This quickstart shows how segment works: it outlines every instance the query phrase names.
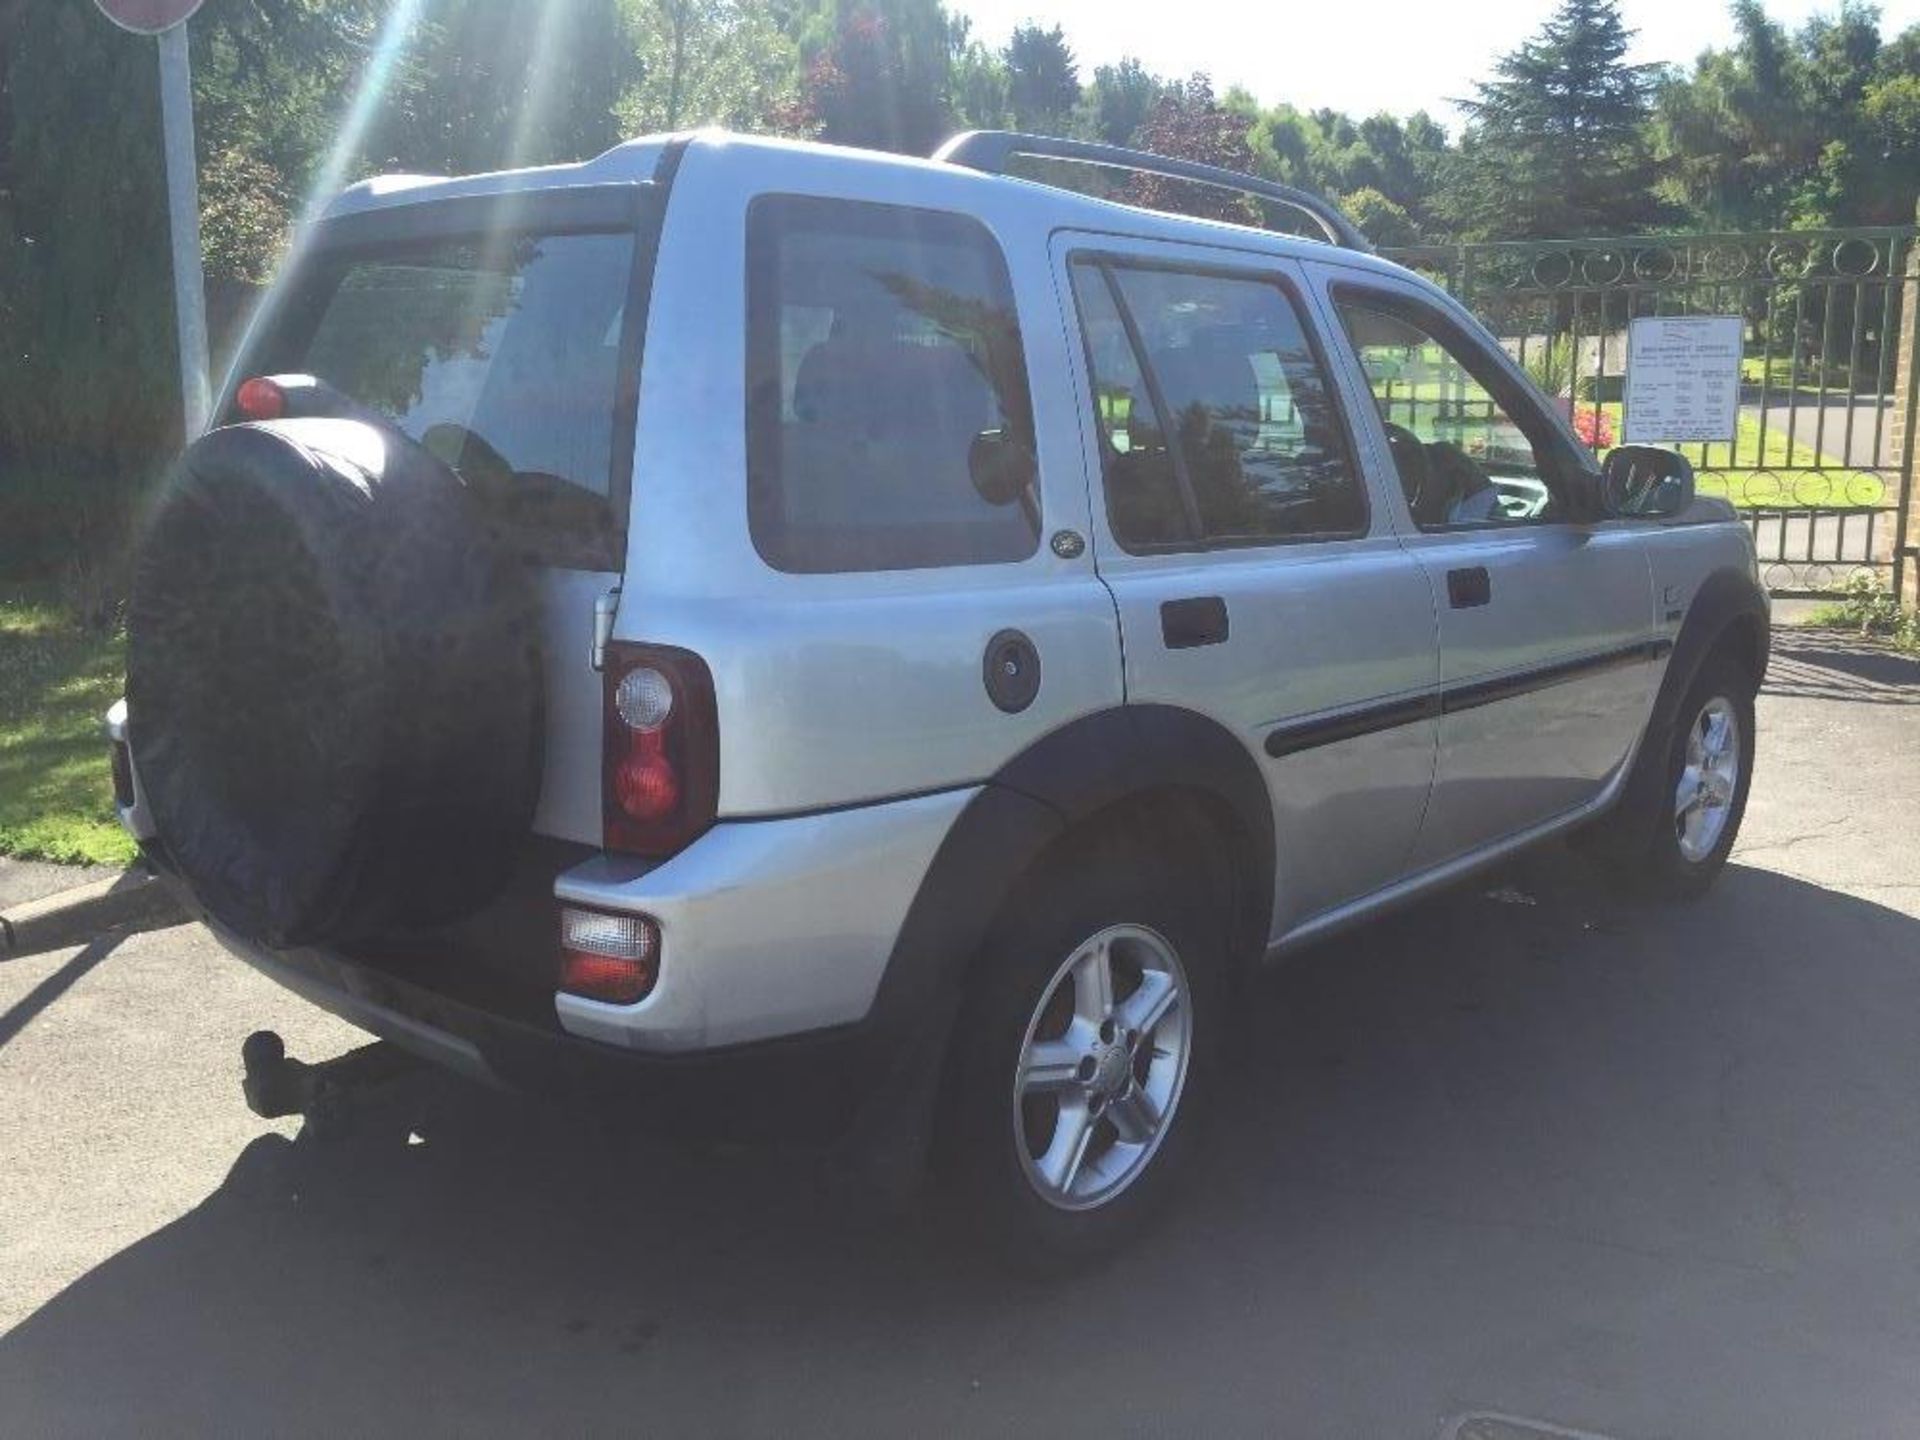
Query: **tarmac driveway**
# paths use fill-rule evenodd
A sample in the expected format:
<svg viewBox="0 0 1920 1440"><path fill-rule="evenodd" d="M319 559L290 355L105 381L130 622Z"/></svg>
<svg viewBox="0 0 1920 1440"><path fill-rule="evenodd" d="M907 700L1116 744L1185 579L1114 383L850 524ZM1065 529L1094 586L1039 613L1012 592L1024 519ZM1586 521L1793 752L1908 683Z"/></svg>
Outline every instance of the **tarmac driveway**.
<svg viewBox="0 0 1920 1440"><path fill-rule="evenodd" d="M815 1168L762 1156L697 1158L635 1145L576 1121L427 1076L398 1087L347 1137L326 1142L251 1118L237 1093L238 1045L249 1029L273 1025L308 1059L350 1047L356 1034L261 982L189 927L0 966L0 1433L1027 1433L1434 1437L1464 1412L1495 1411L1617 1437L1912 1436L1920 1425L1920 666L1824 636L1785 634L1762 712L1762 757L1742 848L1717 891L1693 907L1617 906L1576 858L1559 851L1317 950L1263 981L1249 1009L1256 1042L1188 1206L1140 1253L1101 1273L1045 1288L1009 1281L922 1215L890 1216Z"/></svg>

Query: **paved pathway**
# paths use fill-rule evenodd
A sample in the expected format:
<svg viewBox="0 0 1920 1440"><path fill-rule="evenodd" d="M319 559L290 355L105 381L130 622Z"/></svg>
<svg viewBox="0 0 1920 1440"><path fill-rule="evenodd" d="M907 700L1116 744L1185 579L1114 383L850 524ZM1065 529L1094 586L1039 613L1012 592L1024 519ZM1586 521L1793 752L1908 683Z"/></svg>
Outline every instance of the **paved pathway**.
<svg viewBox="0 0 1920 1440"><path fill-rule="evenodd" d="M8 907L111 876L119 872L109 867L55 865L42 862L19 860L0 855L0 912L4 912Z"/></svg>

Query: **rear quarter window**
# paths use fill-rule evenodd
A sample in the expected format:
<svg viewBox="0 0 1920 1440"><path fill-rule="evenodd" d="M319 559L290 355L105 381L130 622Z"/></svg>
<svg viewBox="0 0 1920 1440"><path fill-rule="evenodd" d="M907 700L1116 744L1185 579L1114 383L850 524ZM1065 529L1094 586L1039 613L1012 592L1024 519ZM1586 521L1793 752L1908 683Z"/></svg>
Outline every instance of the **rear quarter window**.
<svg viewBox="0 0 1920 1440"><path fill-rule="evenodd" d="M970 457L981 437L1033 453L1031 407L1018 323L1004 257L985 226L958 214L797 196L765 196L754 202L748 218L748 471L750 528L757 550L775 568L798 572L877 571L1018 561L1034 554L1041 529L1037 495L1031 486L1014 496L975 488Z"/></svg>

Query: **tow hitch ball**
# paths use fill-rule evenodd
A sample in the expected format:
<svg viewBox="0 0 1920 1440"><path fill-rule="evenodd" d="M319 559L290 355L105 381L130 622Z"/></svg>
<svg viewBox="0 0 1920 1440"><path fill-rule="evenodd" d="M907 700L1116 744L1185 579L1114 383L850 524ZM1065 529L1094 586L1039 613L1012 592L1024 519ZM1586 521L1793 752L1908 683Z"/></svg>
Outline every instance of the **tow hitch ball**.
<svg viewBox="0 0 1920 1440"><path fill-rule="evenodd" d="M414 1066L414 1059L388 1041L376 1041L325 1062L307 1063L287 1057L283 1039L274 1031L259 1031L249 1035L242 1045L243 1093L250 1111L267 1120L298 1114L320 1127L333 1127L343 1121L355 1093L387 1082Z"/></svg>

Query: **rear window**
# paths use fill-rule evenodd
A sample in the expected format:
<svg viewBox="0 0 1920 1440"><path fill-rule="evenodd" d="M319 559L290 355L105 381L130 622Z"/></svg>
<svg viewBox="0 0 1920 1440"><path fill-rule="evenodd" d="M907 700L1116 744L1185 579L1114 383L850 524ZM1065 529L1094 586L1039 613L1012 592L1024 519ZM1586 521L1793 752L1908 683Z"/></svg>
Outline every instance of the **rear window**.
<svg viewBox="0 0 1920 1440"><path fill-rule="evenodd" d="M635 237L625 233L497 234L428 241L317 257L295 281L270 335L244 367L247 373L308 372L381 415L459 472L491 512L506 519L530 552L552 563L617 564L616 425Z"/></svg>
<svg viewBox="0 0 1920 1440"><path fill-rule="evenodd" d="M770 565L801 572L872 571L1016 561L1035 553L1041 518L1033 486L976 488L971 458L980 442L1033 454L1032 421L1020 336L1004 258L988 230L959 214L777 195L756 200L749 217L748 461L750 526L755 545Z"/></svg>

